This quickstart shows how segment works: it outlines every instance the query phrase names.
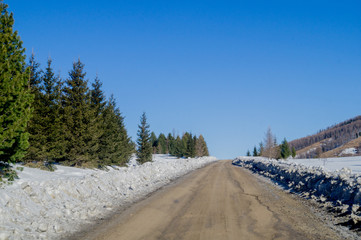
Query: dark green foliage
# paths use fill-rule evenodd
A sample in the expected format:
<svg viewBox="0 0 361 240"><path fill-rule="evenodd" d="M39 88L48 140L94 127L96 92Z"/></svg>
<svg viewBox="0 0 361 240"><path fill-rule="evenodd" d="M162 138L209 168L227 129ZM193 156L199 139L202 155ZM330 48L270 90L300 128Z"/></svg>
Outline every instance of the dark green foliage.
<svg viewBox="0 0 361 240"><path fill-rule="evenodd" d="M32 87L35 97L33 115L29 123L29 130L30 136L29 140L30 144L26 157L26 162L35 161L54 161L63 157L65 148L64 147L64 143L62 117L60 114L60 101L61 95L60 90L61 86L61 82L57 76L56 78L51 65L53 61L49 58L45 72L40 72L37 68L31 67L32 76L38 76L40 80L32 80L33 83L37 83L36 87ZM34 56L30 60L30 66L38 66L35 61Z"/></svg>
<svg viewBox="0 0 361 240"><path fill-rule="evenodd" d="M119 110L116 106L115 100L112 95L109 101L102 112L102 123L103 133L99 140L99 166L114 165L122 166L126 164L129 160L133 151L133 147L124 125L124 119L121 114Z"/></svg>
<svg viewBox="0 0 361 240"><path fill-rule="evenodd" d="M91 98L87 84L87 80L85 80L84 64L79 60L73 64L73 68L69 73L69 77L66 81L63 90L64 94L63 99L63 110L65 127L66 147L65 163L74 166L84 166L97 167L98 159L97 152L99 148L99 139L102 133L100 131L99 122L96 118L96 112L92 106L91 102Z"/></svg>
<svg viewBox="0 0 361 240"><path fill-rule="evenodd" d="M162 133L161 133L158 138L158 149L157 153L162 154L167 154L168 152L167 140L164 134Z"/></svg>
<svg viewBox="0 0 361 240"><path fill-rule="evenodd" d="M286 159L290 156L291 156L291 151L289 147L288 143L286 139L284 139L281 144L280 147L280 152L281 158Z"/></svg>
<svg viewBox="0 0 361 240"><path fill-rule="evenodd" d="M170 132L167 137L168 150L170 155L176 155L176 141L174 137Z"/></svg>
<svg viewBox="0 0 361 240"><path fill-rule="evenodd" d="M155 154L157 153L158 149L158 140L154 132L152 132L151 135L150 139L152 147L152 153Z"/></svg>
<svg viewBox="0 0 361 240"><path fill-rule="evenodd" d="M246 156L251 156L251 154L249 150L247 150Z"/></svg>
<svg viewBox="0 0 361 240"><path fill-rule="evenodd" d="M258 156L258 152L256 146L255 146L253 150L253 156Z"/></svg>
<svg viewBox="0 0 361 240"><path fill-rule="evenodd" d="M292 157L295 158L296 156L296 151L295 147L292 147Z"/></svg>
<svg viewBox="0 0 361 240"><path fill-rule="evenodd" d="M22 47L22 43L16 31L13 31L14 18L12 13L8 13L6 4L0 1L0 43L1 47L0 54L0 138L0 160L7 162L15 162L23 158L29 145L28 140L29 135L26 129L31 116L31 105L33 98L29 88L29 69L25 67L25 57L24 53L25 49Z"/></svg>
<svg viewBox="0 0 361 240"><path fill-rule="evenodd" d="M138 145L137 154L138 161L143 164L144 163L150 161L152 161L152 147L150 139L149 125L147 122L146 114L144 113L143 113L140 120L140 125L138 125L138 131L137 136L138 134L137 145Z"/></svg>

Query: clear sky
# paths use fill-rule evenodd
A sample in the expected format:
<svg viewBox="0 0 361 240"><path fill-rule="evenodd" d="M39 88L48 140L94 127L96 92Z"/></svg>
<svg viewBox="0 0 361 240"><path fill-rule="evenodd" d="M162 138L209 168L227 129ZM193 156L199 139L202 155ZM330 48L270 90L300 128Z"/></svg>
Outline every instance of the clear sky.
<svg viewBox="0 0 361 240"><path fill-rule="evenodd" d="M74 61L80 58L85 65L88 80L93 81L97 73L102 82L106 95L114 94L119 108L125 117L125 122L129 133L135 141L140 115L146 111L152 131L167 133L174 129L180 134L185 131L204 135L212 155L221 158L232 158L244 154L263 139L269 125L279 141L285 137L290 140L312 134L323 128L360 114L361 82L361 1L256 1L185 1L141 1L135 0L121 1L93 1L5 0L15 17L15 27L24 43L28 55L34 50L37 59L44 67L49 56L54 60L54 69L65 79Z"/></svg>

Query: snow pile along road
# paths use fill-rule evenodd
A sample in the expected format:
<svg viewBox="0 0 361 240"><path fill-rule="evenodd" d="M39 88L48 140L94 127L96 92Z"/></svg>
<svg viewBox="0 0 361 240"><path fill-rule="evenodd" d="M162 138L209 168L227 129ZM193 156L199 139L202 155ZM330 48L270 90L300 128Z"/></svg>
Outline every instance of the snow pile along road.
<svg viewBox="0 0 361 240"><path fill-rule="evenodd" d="M19 175L20 179L15 181L12 185L5 185L0 188L0 239L58 239L78 231L81 227L107 215L121 206L134 202L165 185L171 181L195 169L202 167L211 162L216 161L215 157L206 157L194 159L179 159L165 155L155 155L152 162L139 165L131 163L129 167L111 168L107 171L83 169L59 166L55 172L48 172L37 169L25 168Z"/></svg>
<svg viewBox="0 0 361 240"><path fill-rule="evenodd" d="M299 193L302 197L313 199L336 212L344 216L348 216L353 224L361 223L361 175L352 173L350 169L346 168L335 171L328 171L321 167L307 166L286 161L278 160L271 160L259 157L237 157L232 164L244 167L264 176L268 177L293 191Z"/></svg>

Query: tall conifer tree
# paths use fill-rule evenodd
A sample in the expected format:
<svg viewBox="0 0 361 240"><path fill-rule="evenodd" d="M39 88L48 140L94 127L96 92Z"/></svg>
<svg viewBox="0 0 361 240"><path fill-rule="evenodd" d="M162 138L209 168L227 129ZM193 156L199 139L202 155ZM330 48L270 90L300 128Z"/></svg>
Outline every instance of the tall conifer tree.
<svg viewBox="0 0 361 240"><path fill-rule="evenodd" d="M98 142L100 137L99 128L97 125L98 122L94 118L95 115L94 110L91 105L91 98L86 79L85 80L84 64L79 60L73 63L73 68L69 73L69 77L66 81L63 89L64 93L63 107L64 111L64 121L66 125L66 130L65 134L67 143L66 150L66 163L76 166L81 166L85 165L90 166L97 167L98 159L97 151L99 147Z"/></svg>
<svg viewBox="0 0 361 240"><path fill-rule="evenodd" d="M138 161L141 163L146 163L144 162L152 161L152 146L150 140L150 132L149 127L150 129L149 123L148 125L147 120L145 112L144 112L141 117L140 121L140 125L138 125L138 136L137 143L138 147L137 152Z"/></svg>
<svg viewBox="0 0 361 240"><path fill-rule="evenodd" d="M24 52L25 50L22 46L22 42L19 37L17 31L13 31L14 18L12 13L8 14L7 5L0 1L0 62L0 150L0 160L7 162L14 162L23 158L29 145L28 140L29 135L26 129L29 120L31 116L31 105L33 98L29 88L29 70L25 66L25 57Z"/></svg>

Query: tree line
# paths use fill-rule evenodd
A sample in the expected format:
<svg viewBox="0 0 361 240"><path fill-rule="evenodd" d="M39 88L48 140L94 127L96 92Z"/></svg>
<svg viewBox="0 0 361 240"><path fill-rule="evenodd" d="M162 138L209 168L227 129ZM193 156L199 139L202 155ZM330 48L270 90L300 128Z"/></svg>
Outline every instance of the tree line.
<svg viewBox="0 0 361 240"><path fill-rule="evenodd" d="M160 154L169 154L180 157L192 157L190 158L196 157L209 156L208 148L203 136L200 134L198 138L196 135L192 135L192 133L186 132L181 136L169 133L168 133L167 137L162 133L157 137L153 131L151 134L152 152Z"/></svg>
<svg viewBox="0 0 361 240"><path fill-rule="evenodd" d="M254 156L259 156L266 157L272 159L286 159L290 157L290 156L295 157L296 155L296 150L294 147L290 147L289 143L287 141L285 137L281 144L277 144L277 140L270 127L269 127L265 135L265 137L263 141L259 143L259 147L254 146L252 154ZM251 152L248 150L246 154L247 156L251 156Z"/></svg>
<svg viewBox="0 0 361 240"><path fill-rule="evenodd" d="M97 76L90 85L85 72L84 65L79 59L75 61L66 79L62 79L54 73L52 59L48 59L46 66L43 70L33 54L27 62L19 35L13 28L14 21L13 14L7 11L7 5L0 1L0 40L1 44L0 55L0 173L4 172L4 166L16 162L25 162L60 163L65 165L101 168L108 165L124 165L136 151L136 145L129 136L124 124L124 118L116 104L114 96L106 97L102 89L102 82ZM203 136L196 137L189 133L184 134L181 138L177 136L159 137L154 141L150 137L148 124L144 112L139 126L137 144L138 144L137 155L141 162L149 161L149 153L168 153L173 155L191 157L208 155L208 150ZM147 146L143 149L143 141ZM141 156L143 151L146 157Z"/></svg>

